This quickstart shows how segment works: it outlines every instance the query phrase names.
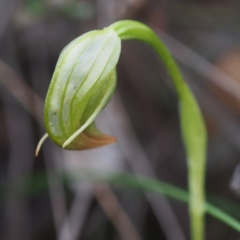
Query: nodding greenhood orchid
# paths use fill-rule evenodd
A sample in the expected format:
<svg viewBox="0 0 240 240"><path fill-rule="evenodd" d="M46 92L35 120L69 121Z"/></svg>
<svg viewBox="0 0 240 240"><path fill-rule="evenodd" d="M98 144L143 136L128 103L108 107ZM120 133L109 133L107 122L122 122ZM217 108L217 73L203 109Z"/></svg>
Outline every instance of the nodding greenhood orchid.
<svg viewBox="0 0 240 240"><path fill-rule="evenodd" d="M79 37L66 46L61 53L54 72L45 102L44 115L44 121L47 134L44 138L47 136L59 146L68 149L78 150L89 149L108 144L116 141L115 137L108 136L99 131L96 126L94 121L98 114L103 109L110 99L116 87L116 65L119 58L121 47L120 39L114 30L107 29L89 32Z"/></svg>
<svg viewBox="0 0 240 240"><path fill-rule="evenodd" d="M50 84L45 103L44 116L45 127L47 132L40 141L37 148L36 153L37 154L43 141L48 137L52 140L59 146L63 148L77 150L93 148L114 142L115 138L106 135L100 132L95 125L94 120L110 99L114 91L116 84L116 65L119 58L121 47L121 40L134 39L147 43L152 47L163 62L172 80L179 98L179 109L180 115L182 136L186 152L188 162L188 166L190 199L190 210L192 234L192 240L204 240L204 178L206 158L206 148L207 136L204 121L200 109L194 96L185 81L175 61L165 45L149 27L139 22L128 20L123 21L119 21L102 30L89 32L77 38L64 48L60 56Z"/></svg>

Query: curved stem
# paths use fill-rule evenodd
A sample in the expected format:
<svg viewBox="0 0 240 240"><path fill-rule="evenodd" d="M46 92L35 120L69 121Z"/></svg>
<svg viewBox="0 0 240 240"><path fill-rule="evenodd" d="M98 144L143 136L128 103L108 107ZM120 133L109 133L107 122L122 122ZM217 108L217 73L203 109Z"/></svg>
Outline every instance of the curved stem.
<svg viewBox="0 0 240 240"><path fill-rule="evenodd" d="M198 105L191 91L185 81L175 61L164 44L150 28L143 24L135 21L126 20L117 22L109 26L109 28L114 30L122 40L133 39L142 41L150 45L156 52L163 62L173 82L179 97L181 127L182 135L187 156L188 170L188 177L190 196L189 208L191 220L191 234L193 240L204 240L204 201L205 197L204 190L204 181L206 156L206 142L207 136L204 122Z"/></svg>

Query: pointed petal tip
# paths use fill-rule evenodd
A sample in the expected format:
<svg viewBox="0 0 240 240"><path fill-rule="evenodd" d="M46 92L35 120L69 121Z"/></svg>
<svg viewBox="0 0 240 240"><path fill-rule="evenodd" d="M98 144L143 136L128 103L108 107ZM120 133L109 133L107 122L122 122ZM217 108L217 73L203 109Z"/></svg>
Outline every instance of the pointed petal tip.
<svg viewBox="0 0 240 240"><path fill-rule="evenodd" d="M68 149L79 150L84 150L91 149L103 146L117 142L117 138L116 137L103 134L99 135L93 135L85 133L82 133L81 136L80 141L77 139L72 142L66 141L62 146L62 148Z"/></svg>
<svg viewBox="0 0 240 240"><path fill-rule="evenodd" d="M40 140L35 151L35 157L37 157L41 148L42 145L45 140L47 139L48 135L46 132Z"/></svg>
<svg viewBox="0 0 240 240"><path fill-rule="evenodd" d="M106 135L102 135L104 136L101 136L101 138L99 142L100 143L102 143L102 145L106 145L117 142L117 138L113 136Z"/></svg>

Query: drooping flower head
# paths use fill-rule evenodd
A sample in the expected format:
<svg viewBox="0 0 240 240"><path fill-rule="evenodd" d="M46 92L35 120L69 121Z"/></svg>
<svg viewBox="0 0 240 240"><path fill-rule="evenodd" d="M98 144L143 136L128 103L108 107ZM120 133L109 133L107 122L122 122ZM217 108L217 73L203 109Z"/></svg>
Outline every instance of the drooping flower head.
<svg viewBox="0 0 240 240"><path fill-rule="evenodd" d="M110 99L115 89L116 83L116 65L118 61L120 53L121 45L120 39L116 33L110 29L103 29L89 32L79 37L66 46L61 53L54 72L45 102L44 115L44 120L47 136L59 146L68 149L80 150L93 148L115 142L115 137L108 136L99 131L96 126L94 121L99 112L103 109Z"/></svg>

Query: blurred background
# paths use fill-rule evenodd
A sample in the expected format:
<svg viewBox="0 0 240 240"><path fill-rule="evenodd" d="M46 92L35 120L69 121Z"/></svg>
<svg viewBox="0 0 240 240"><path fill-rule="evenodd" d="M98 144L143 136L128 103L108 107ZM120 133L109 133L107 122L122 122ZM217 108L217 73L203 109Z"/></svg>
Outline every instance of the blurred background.
<svg viewBox="0 0 240 240"><path fill-rule="evenodd" d="M189 220L186 204L157 195L135 190L128 187L115 187L103 183L95 185L87 181L65 181L54 176L62 173L77 174L91 170L100 173L109 173L128 172L162 180L187 190L187 178L186 159L180 134L177 107L177 98L172 84L162 64L150 47L139 42L131 41L123 42L121 55L118 67L118 85L114 97L97 119L97 124L101 130L117 137L118 143L89 151L69 151L60 149L49 140L45 142L39 156L34 156L36 145L45 132L43 124L43 104L56 62L61 51L71 40L88 31L102 28L119 19L135 19L148 24L159 35L169 48L179 64L186 79L198 100L206 121L209 135L206 180L207 197L209 201L233 216L240 219L240 70L240 3L236 0L177 0L0 0L0 188L0 240L38 240L42 239L75 240L141 240L148 239L189 240ZM240 240L240 234L212 217L206 215L206 240ZM30 182L32 186L25 191L19 191L19 186L13 188L18 182L23 188Z"/></svg>

